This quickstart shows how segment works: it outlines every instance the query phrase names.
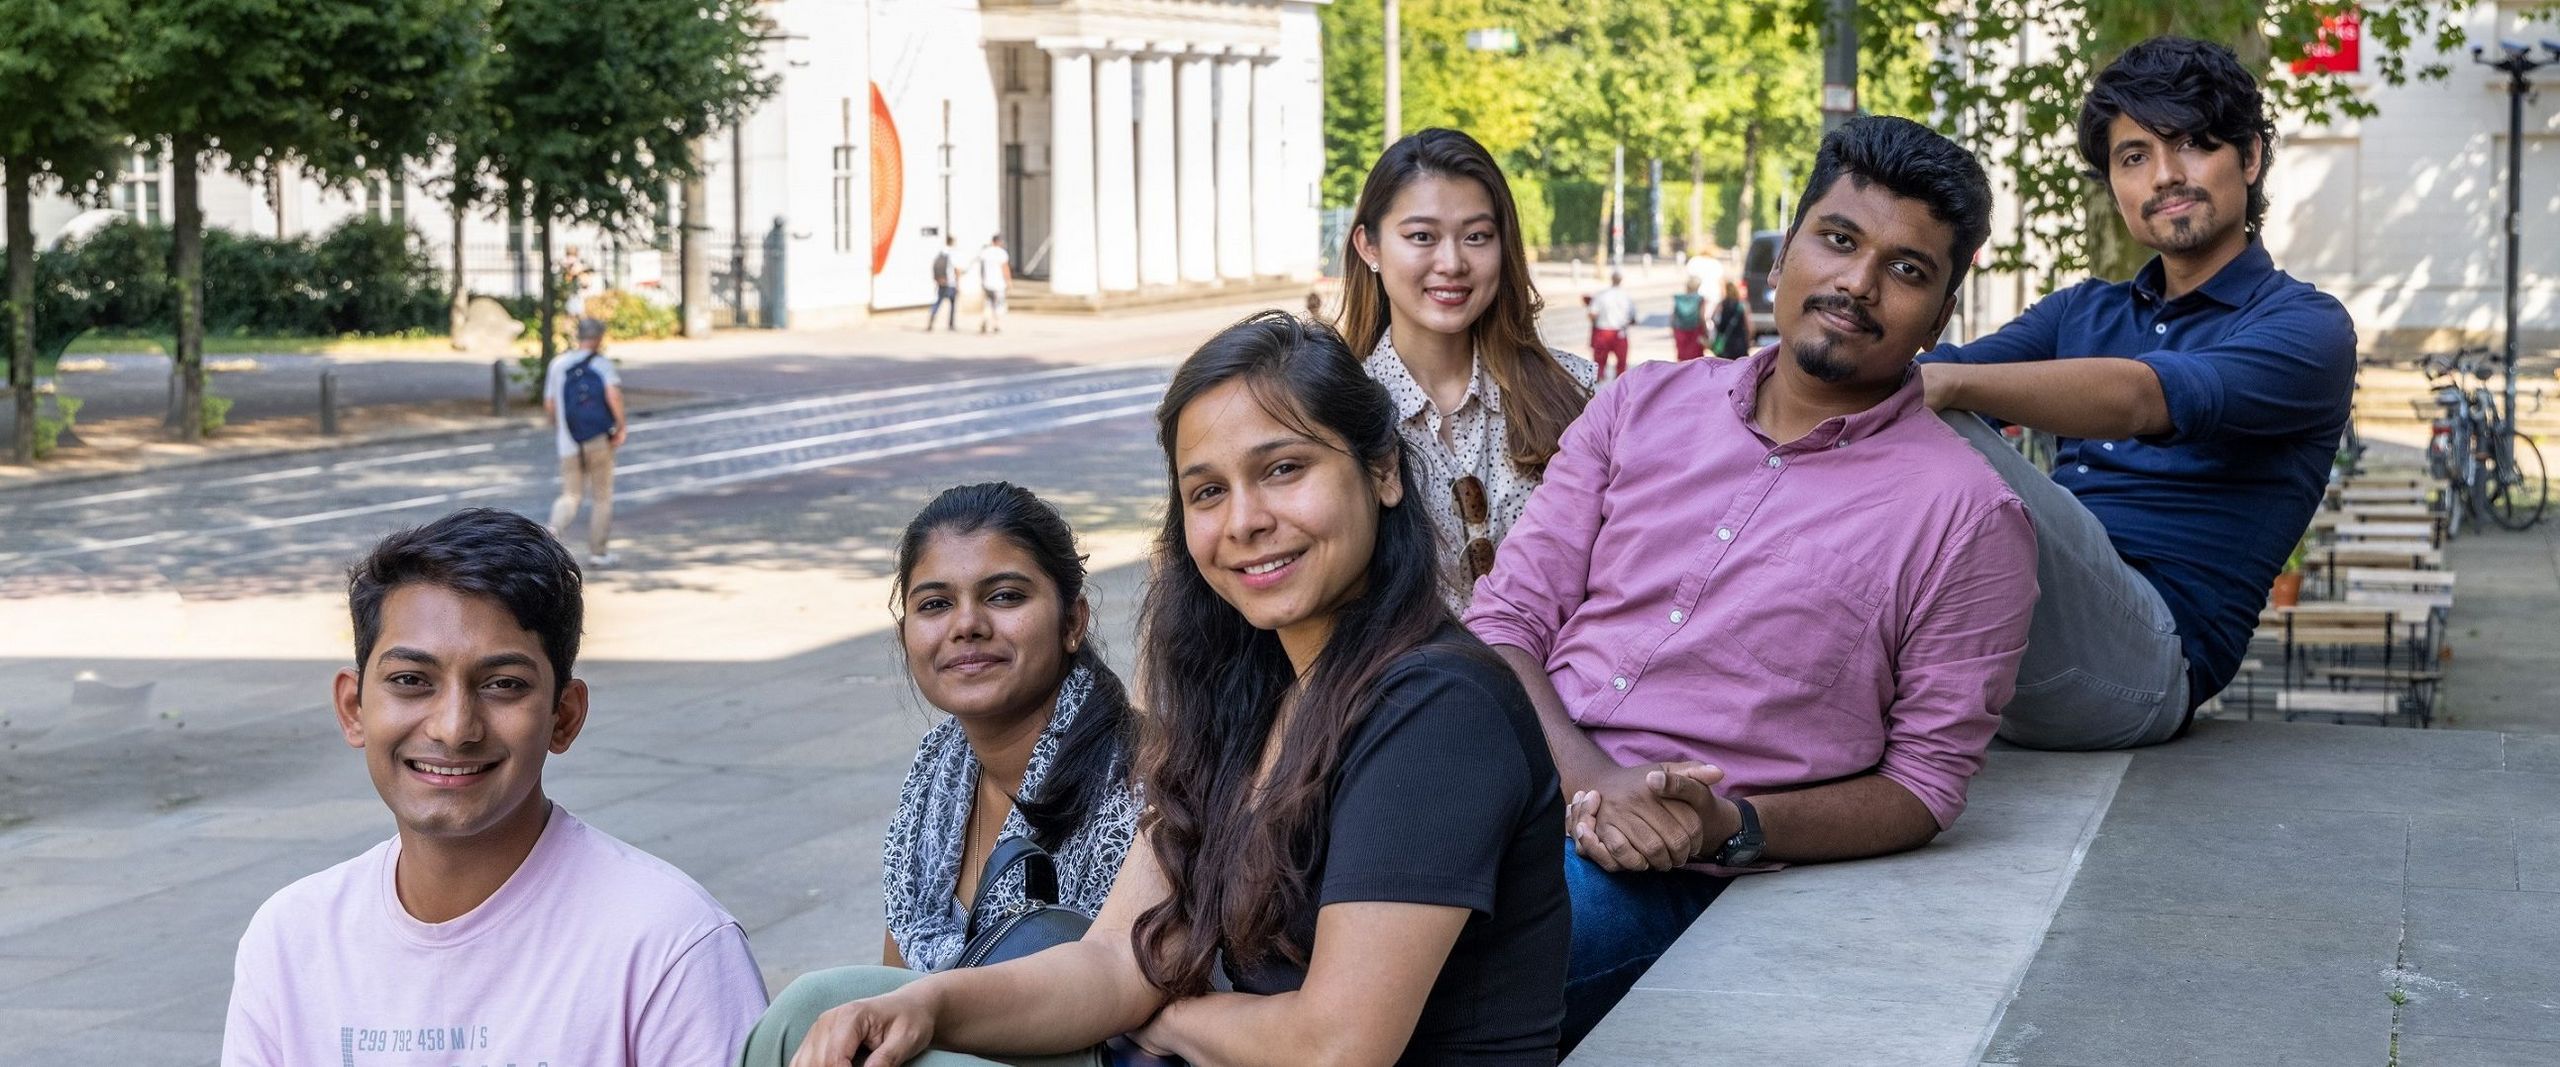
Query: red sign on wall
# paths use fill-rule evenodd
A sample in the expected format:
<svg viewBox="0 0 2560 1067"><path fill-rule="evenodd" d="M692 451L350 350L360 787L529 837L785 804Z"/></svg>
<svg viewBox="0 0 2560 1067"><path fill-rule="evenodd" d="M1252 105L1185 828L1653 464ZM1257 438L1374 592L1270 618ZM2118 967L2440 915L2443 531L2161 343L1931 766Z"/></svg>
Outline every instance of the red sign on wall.
<svg viewBox="0 0 2560 1067"><path fill-rule="evenodd" d="M2360 20L2356 12L2348 12L2324 17L2318 34L2305 50L2304 56L2291 64L2291 72L2296 75L2319 72L2326 73L2353 74L2360 72Z"/></svg>

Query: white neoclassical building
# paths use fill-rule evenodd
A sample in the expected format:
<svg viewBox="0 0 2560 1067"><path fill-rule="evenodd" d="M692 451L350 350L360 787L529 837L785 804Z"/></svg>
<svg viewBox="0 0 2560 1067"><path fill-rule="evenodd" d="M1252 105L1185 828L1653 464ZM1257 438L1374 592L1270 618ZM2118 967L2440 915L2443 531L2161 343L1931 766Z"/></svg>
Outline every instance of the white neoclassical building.
<svg viewBox="0 0 2560 1067"><path fill-rule="evenodd" d="M875 264L867 307L882 310L930 302L929 264L947 234L968 254L1002 231L1020 273L1055 298L1094 303L1182 289L1312 278L1318 262L1318 187L1322 172L1320 43L1315 4L1301 0L872 0L867 10L874 109L869 164L895 171L870 177Z"/></svg>
<svg viewBox="0 0 2560 1067"><path fill-rule="evenodd" d="M710 276L706 319L823 326L932 302L931 263L948 237L964 262L1002 232L1020 280L1016 298L1095 307L1206 288L1311 280L1318 270L1318 190L1323 165L1318 0L765 0L764 69L777 78L777 93L736 128L704 139L698 208L644 233L613 237L564 226L553 237L621 284L676 296L686 226ZM333 193L286 174L273 186L206 169L202 197L209 226L266 234L317 233L356 213L408 222L445 259L455 234L450 211L430 191L435 164L423 164L404 182ZM474 291L508 295L539 285L533 228L492 213L463 221L466 271ZM108 192L110 207L150 223L169 220L166 162L140 149ZM41 197L31 214L40 240L51 241L85 206Z"/></svg>

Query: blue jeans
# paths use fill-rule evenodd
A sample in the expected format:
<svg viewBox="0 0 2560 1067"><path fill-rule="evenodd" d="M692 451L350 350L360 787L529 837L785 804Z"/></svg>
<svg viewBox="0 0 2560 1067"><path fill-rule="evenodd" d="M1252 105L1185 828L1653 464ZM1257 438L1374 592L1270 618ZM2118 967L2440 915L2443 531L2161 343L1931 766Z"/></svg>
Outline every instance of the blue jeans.
<svg viewBox="0 0 2560 1067"><path fill-rule="evenodd" d="M1632 987L1639 977L1672 945L1732 880L1691 870L1608 872L1588 861L1568 841L1565 852L1565 875L1571 903L1572 925L1561 1050L1568 1053Z"/></svg>
<svg viewBox="0 0 2560 1067"><path fill-rule="evenodd" d="M933 305L929 308L926 328L929 332L933 325L933 320L942 313L945 306L949 306L948 327L951 332L957 332L958 288L954 285L942 285L937 287L937 295Z"/></svg>

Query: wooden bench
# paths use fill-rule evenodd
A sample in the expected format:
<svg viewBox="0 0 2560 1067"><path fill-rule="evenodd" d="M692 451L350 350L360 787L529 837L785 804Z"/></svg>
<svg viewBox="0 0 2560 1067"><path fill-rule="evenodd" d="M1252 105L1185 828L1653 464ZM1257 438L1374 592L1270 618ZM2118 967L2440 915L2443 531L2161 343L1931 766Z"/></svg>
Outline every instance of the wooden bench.
<svg viewBox="0 0 2560 1067"><path fill-rule="evenodd" d="M2437 544L2437 526L2432 522L2340 522L2329 529L2336 542L2342 545L2363 542L2423 542L2434 548Z"/></svg>

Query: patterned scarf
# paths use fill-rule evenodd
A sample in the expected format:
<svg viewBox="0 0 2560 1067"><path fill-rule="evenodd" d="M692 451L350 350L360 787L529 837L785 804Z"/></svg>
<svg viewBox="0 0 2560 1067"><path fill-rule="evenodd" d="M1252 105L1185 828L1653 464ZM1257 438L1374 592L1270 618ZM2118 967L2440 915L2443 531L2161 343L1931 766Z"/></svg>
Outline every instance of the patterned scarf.
<svg viewBox="0 0 2560 1067"><path fill-rule="evenodd" d="M944 970L957 960L967 943L967 903L954 899L981 768L956 719L946 718L925 735L903 787L897 810L883 839L882 886L886 923L908 967L926 971ZM1059 873L1061 904L1090 913L1097 913L1130 843L1139 806L1133 789L1112 792L1053 854ZM1093 690L1092 670L1078 665L1061 686L1051 718L1034 745L1022 782L1023 795L1037 798L1063 738ZM1009 909L1026 899L1024 880L1019 869L993 886L987 897L992 906ZM1032 836L1019 811L1007 811L999 837Z"/></svg>

